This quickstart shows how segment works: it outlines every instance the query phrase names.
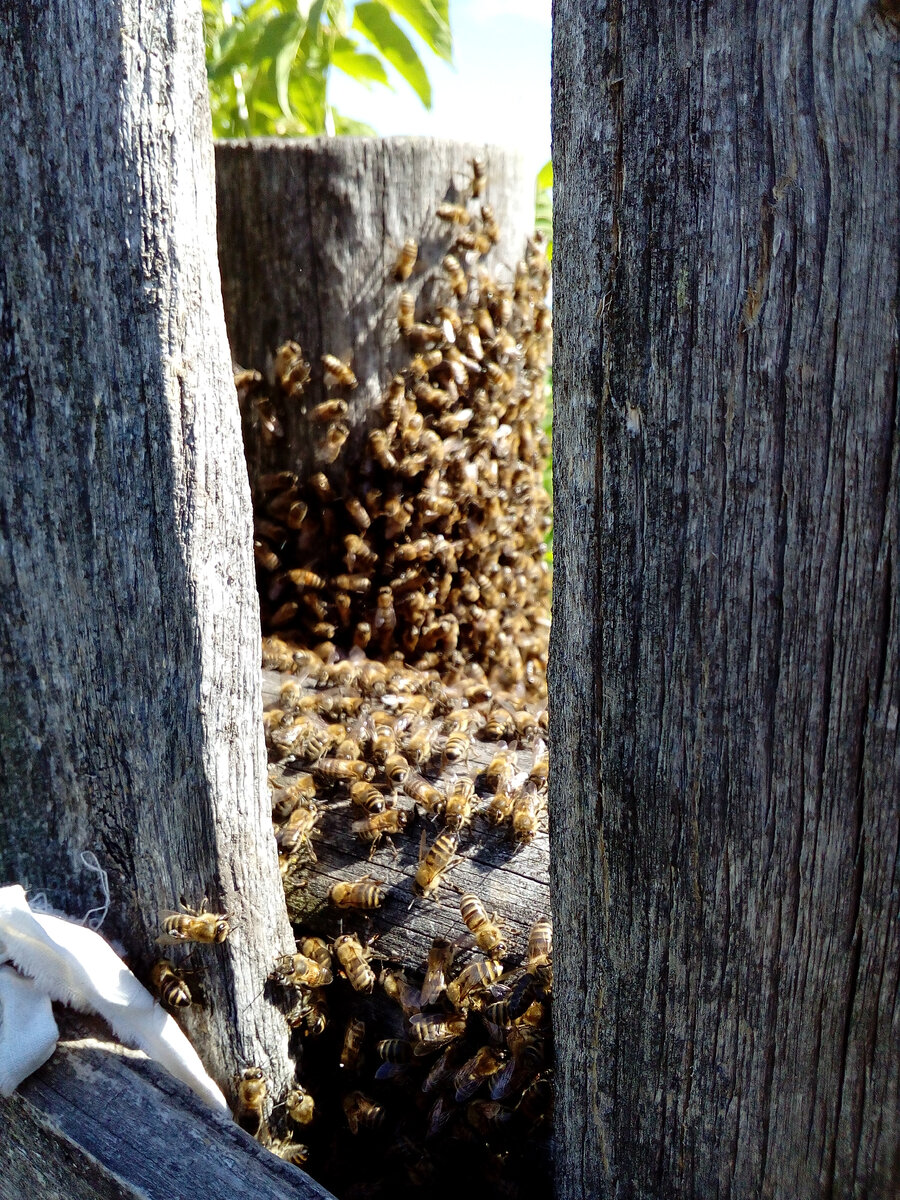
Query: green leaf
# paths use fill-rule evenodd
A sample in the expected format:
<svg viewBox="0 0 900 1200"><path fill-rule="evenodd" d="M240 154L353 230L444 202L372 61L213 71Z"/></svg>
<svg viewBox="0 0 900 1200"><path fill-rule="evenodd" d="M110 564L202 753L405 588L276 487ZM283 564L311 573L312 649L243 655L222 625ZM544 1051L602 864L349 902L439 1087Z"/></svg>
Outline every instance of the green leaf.
<svg viewBox="0 0 900 1200"><path fill-rule="evenodd" d="M354 14L353 27L370 40L387 60L410 85L420 98L424 106L430 110L432 103L431 86L423 66L409 39L396 24L384 4L374 1L357 4Z"/></svg>
<svg viewBox="0 0 900 1200"><path fill-rule="evenodd" d="M340 39L333 52L331 60L334 66L352 78L364 84L375 83L390 87L390 82L381 59L374 55L358 51L349 39ZM345 48L341 43L347 43L350 49Z"/></svg>
<svg viewBox="0 0 900 1200"><path fill-rule="evenodd" d="M264 30L256 45L252 61L248 65L252 66L268 59L274 59L283 54L288 47L297 45L306 24L297 12L278 15L267 20L263 18Z"/></svg>
<svg viewBox="0 0 900 1200"><path fill-rule="evenodd" d="M538 174L536 183L538 189L548 189L553 187L553 164L551 159L541 168Z"/></svg>
<svg viewBox="0 0 900 1200"><path fill-rule="evenodd" d="M384 0L388 8L406 20L415 32L420 35L431 50L447 62L452 62L452 38L449 22L446 13L442 16L437 10L433 0Z"/></svg>
<svg viewBox="0 0 900 1200"><path fill-rule="evenodd" d="M255 45L263 33L263 27L255 22L249 25L234 23L226 29L219 40L219 55L217 60L208 66L208 77L212 80L218 80L230 76L234 70L249 64L253 57Z"/></svg>

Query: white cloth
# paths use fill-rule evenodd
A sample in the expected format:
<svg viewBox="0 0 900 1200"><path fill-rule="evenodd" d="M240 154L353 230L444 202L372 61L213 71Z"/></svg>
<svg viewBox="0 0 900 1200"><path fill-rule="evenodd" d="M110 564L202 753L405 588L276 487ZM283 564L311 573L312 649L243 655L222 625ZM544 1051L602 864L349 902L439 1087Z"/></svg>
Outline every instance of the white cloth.
<svg viewBox="0 0 900 1200"><path fill-rule="evenodd" d="M21 974L17 976L8 968L0 969L0 1094L9 1095L24 1078L49 1058L55 1048L58 1031L49 1008L51 999L80 1010L101 1015L123 1042L143 1050L215 1108L227 1112L226 1101L180 1028L128 969L101 934L59 917L30 911L22 886L0 887L0 962L12 962ZM22 984L26 985L34 999L26 1003Z"/></svg>

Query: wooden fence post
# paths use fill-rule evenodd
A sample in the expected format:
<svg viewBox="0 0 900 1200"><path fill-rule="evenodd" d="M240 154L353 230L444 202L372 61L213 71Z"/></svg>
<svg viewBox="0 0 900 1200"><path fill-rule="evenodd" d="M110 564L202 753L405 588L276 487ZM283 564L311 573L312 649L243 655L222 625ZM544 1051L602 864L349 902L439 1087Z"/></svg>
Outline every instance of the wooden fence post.
<svg viewBox="0 0 900 1200"><path fill-rule="evenodd" d="M900 468L897 311L900 256L900 84L895 6L848 2L643 8L562 0L555 6L555 582L550 674L552 875L556 916L557 1179L559 1197L896 1196L900 1187L900 941L897 936L900 821L900 562Z"/></svg>

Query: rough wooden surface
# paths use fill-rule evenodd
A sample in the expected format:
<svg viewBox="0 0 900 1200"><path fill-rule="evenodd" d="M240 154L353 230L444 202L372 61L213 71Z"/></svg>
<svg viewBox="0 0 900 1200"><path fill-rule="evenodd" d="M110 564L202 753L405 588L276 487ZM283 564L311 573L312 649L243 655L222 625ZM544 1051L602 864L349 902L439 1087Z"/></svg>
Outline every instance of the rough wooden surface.
<svg viewBox="0 0 900 1200"><path fill-rule="evenodd" d="M900 1190L900 941L898 937L900 790L898 267L900 256L900 76L896 28L863 3L702 5L682 10L560 0L555 9L555 572L550 684L556 938L557 1170L559 1197L896 1196Z"/></svg>
<svg viewBox="0 0 900 1200"><path fill-rule="evenodd" d="M485 158L487 177L484 200L493 205L502 239L485 261L501 282L508 282L534 224L533 190L519 153L497 147L421 138L310 138L216 143L219 255L228 334L235 362L265 372L277 347L289 338L300 342L313 373L302 402L283 415L284 437L265 444L251 414L245 414L245 439L251 482L262 472L283 469L304 471L316 463L306 408L331 395L342 395L350 404L350 437L336 471L359 462L366 431L366 416L375 408L392 373L408 361L409 350L399 342L396 305L403 290L421 299L426 267L433 268L447 252L448 226L434 215L441 202L464 202L471 183L473 157ZM333 353L351 364L359 386L349 393L323 389L322 353ZM392 273L405 239L414 238L419 245L417 266L406 283L396 282Z"/></svg>
<svg viewBox="0 0 900 1200"><path fill-rule="evenodd" d="M212 149L199 11L171 1L91 7L62 1L23 10L7 5L0 16L1 94L6 115L0 134L0 364L0 882L20 882L74 917L101 903L98 876L82 868L80 852L92 851L109 876L111 903L103 931L122 942L136 971L144 973L156 955L161 913L180 901L228 912L235 928L226 943L198 948L194 960L207 1002L182 1019L210 1072L228 1092L239 1066L259 1062L280 1092L292 1074L284 1022L258 995L273 952L291 948L267 806L259 692L259 620L251 557L251 516L215 257Z"/></svg>
<svg viewBox="0 0 900 1200"><path fill-rule="evenodd" d="M416 820L404 833L383 844L368 861L368 849L352 831L351 824L363 814L343 795L325 803L312 840L317 861L295 873L299 886L289 887L290 917L309 931L332 938L340 932L360 932L366 939L377 935L375 952L387 965L422 973L433 938L439 934L455 941L466 937L459 910L460 897L468 891L479 895L489 912L496 912L506 936L512 960L517 962L524 951L530 927L540 914L550 914L548 843L545 814L541 819L534 842L516 847L506 826L496 829L477 816L461 836L459 854L462 861L445 876L433 897L415 899L411 887L417 868L422 830L430 846L443 827L426 817ZM367 873L384 883L387 892L382 908L363 913L337 909L327 897L337 881L358 879ZM461 773L476 776L494 756L497 745L473 738L467 767ZM274 707L284 676L268 671L263 673L263 696L265 707ZM533 762L533 751L525 748L518 753L518 768L526 772ZM291 766L276 767L276 778L290 781ZM412 801L401 793L397 804L412 811ZM455 775L452 770L438 781L444 786ZM484 806L488 792L476 801L476 809Z"/></svg>
<svg viewBox="0 0 900 1200"><path fill-rule="evenodd" d="M326 1200L331 1194L293 1167L267 1152L228 1118L211 1111L187 1089L140 1054L108 1040L101 1023L79 1018L64 1018L64 1035L54 1056L9 1099L0 1098L0 1199L11 1200L37 1196L63 1200L175 1200L189 1196L196 1200L240 1200L248 1195L273 1199L288 1196Z"/></svg>

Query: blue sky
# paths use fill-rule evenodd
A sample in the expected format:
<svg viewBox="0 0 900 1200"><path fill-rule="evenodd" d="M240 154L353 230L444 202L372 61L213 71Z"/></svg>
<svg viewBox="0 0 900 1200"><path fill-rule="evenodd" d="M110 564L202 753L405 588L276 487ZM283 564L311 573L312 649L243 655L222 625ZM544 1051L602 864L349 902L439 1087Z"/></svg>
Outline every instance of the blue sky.
<svg viewBox="0 0 900 1200"><path fill-rule="evenodd" d="M344 115L367 121L380 135L411 134L498 143L521 148L534 175L550 156L550 0L450 0L450 16L454 42L454 70L431 55L422 54L433 88L433 108L429 113L404 81L397 79L394 93L378 87L369 91L335 71L329 83L330 99Z"/></svg>

